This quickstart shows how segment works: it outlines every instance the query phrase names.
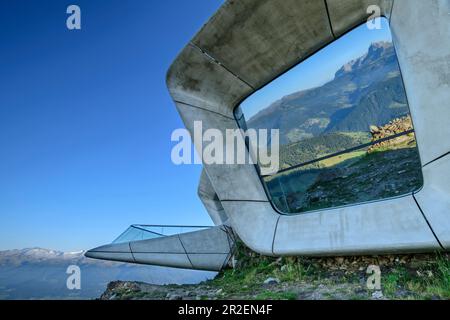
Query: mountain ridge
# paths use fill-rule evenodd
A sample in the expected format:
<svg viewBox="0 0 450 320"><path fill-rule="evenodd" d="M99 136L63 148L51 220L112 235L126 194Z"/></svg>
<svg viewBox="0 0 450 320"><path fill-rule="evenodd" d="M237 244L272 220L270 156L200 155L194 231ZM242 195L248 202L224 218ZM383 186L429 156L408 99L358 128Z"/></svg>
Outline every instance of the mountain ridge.
<svg viewBox="0 0 450 320"><path fill-rule="evenodd" d="M161 267L91 259L84 256L85 251L67 252L36 247L30 248L6 250L0 251L0 299L90 299L98 297L105 289L108 283L112 281L125 280L143 281L159 285L164 284L178 284L197 283L210 278L217 273L189 270L185 270ZM67 268L72 265L80 266L81 276L81 290L68 290L66 286L67 276Z"/></svg>
<svg viewBox="0 0 450 320"><path fill-rule="evenodd" d="M332 80L319 87L294 92L279 99L257 113L247 121L248 128L258 129L280 129L280 141L282 145L298 142L302 140L333 132L345 132L368 131L369 125L382 125L394 118L406 115L408 111L403 85L394 48L391 42L374 42L369 47L366 54L343 65L336 73Z"/></svg>

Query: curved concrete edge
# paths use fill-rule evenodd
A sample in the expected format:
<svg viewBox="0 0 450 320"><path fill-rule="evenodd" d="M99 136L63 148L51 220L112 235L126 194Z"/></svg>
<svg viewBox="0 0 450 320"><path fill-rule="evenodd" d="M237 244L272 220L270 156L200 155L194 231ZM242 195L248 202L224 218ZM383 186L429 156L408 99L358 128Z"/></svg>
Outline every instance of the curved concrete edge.
<svg viewBox="0 0 450 320"><path fill-rule="evenodd" d="M221 201L228 200L237 200L266 201L268 199L257 172L254 166L249 164L244 165L234 164L208 164L204 163L204 167L216 193ZM203 131L210 129L220 130L225 137L227 129L235 130L239 129L235 119L231 119L210 111L196 108L180 103L176 103L177 108L188 131L194 136L194 121L201 121L203 125ZM195 145L200 154L202 149L200 145ZM232 139L227 139L225 143L233 143ZM224 160L226 157L226 152L224 152ZM247 156L249 152L245 149Z"/></svg>
<svg viewBox="0 0 450 320"><path fill-rule="evenodd" d="M415 130L422 163L426 164L450 151L450 119L448 115L449 110L450 92L450 42L442 39L450 39L450 3L445 1L401 0L395 0L391 22L394 43L397 51L398 58L402 73Z"/></svg>
<svg viewBox="0 0 450 320"><path fill-rule="evenodd" d="M415 197L419 205L435 233L441 244L446 250L450 250L450 181L448 174L450 171L450 155L447 156L428 165L423 168L425 184L424 188L415 195Z"/></svg>
<svg viewBox="0 0 450 320"><path fill-rule="evenodd" d="M106 253L110 252L115 253L113 252L120 253L130 253L130 247L128 242L126 243L114 243L100 246L90 250L85 253L98 252L104 252Z"/></svg>
<svg viewBox="0 0 450 320"><path fill-rule="evenodd" d="M201 174L197 192L199 197L215 225L221 225L225 223L228 219L228 218L218 197L213 187L207 174L205 169L203 169Z"/></svg>
<svg viewBox="0 0 450 320"><path fill-rule="evenodd" d="M277 226L278 221L281 216L275 212L269 202L228 201L222 203L230 219L230 223L234 231L247 246L254 251L267 256L273 256L273 244L274 236Z"/></svg>
<svg viewBox="0 0 450 320"><path fill-rule="evenodd" d="M390 18L392 7L394 0L326 0L331 22L335 36L340 36L360 24L369 18L369 14L367 12L367 8L371 5L375 5L379 7L381 11L380 14L385 17Z"/></svg>
<svg viewBox="0 0 450 320"><path fill-rule="evenodd" d="M158 238L153 239L101 246L86 252L85 256L90 258L153 265L187 269L205 270L212 271L220 271L227 262L231 255L234 245L234 240L227 226L219 226L209 229L177 235Z"/></svg>
<svg viewBox="0 0 450 320"><path fill-rule="evenodd" d="M249 248L261 254L272 256L312 255L342 255L403 253L418 251L426 252L439 250L440 247L411 195L400 198L348 207L292 216L283 216L275 213L269 202L227 202L223 204L230 217L230 221L235 232Z"/></svg>
<svg viewBox="0 0 450 320"><path fill-rule="evenodd" d="M274 254L279 255L336 255L394 253L421 251L430 251L439 250L440 247L411 195L405 197L318 212L314 212L297 216L282 216L279 221L274 242Z"/></svg>
<svg viewBox="0 0 450 320"><path fill-rule="evenodd" d="M134 263L135 261L131 251L129 243L122 243L118 244L110 244L97 247L93 249L87 251L84 255L89 258L104 260L108 260L126 262Z"/></svg>
<svg viewBox="0 0 450 320"><path fill-rule="evenodd" d="M226 1L224 4L194 38L192 42L218 61L229 70L254 88L258 88L271 80L276 76L333 39L324 0L293 0L273 1L247 0L245 1Z"/></svg>
<svg viewBox="0 0 450 320"><path fill-rule="evenodd" d="M253 89L223 67L200 50L191 45L187 45L182 51L171 66L167 74L166 79L167 86L174 101L212 111L234 120L233 108L240 100L242 96L248 95L254 91Z"/></svg>
<svg viewBox="0 0 450 320"><path fill-rule="evenodd" d="M104 252L92 250L90 250L85 253L85 257L102 260L115 261L119 262L136 263L135 259L134 258L131 253L131 252L126 253L124 252Z"/></svg>

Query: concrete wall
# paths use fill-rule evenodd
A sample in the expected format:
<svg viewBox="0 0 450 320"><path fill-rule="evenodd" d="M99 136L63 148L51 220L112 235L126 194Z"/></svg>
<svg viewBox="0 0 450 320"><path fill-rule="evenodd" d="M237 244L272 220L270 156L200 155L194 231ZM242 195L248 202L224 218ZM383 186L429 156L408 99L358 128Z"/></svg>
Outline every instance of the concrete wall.
<svg viewBox="0 0 450 320"><path fill-rule="evenodd" d="M419 1L396 0L394 4L391 22L394 40L397 49L415 129L422 162L425 183L423 189L414 196L416 200L434 231L442 246L450 249L450 158L447 154L450 150L450 4L449 0Z"/></svg>
<svg viewBox="0 0 450 320"><path fill-rule="evenodd" d="M298 254L321 255L400 252L437 250L449 245L450 237L447 213L450 208L450 176L448 158L432 164L428 163L450 151L450 115L449 111L450 91L449 2L445 0L326 0L247 0L243 1L227 1L185 48L170 68L167 77L168 88L187 128L192 131L193 121L202 120L204 128L215 128L223 131L239 127L233 116L233 110L239 102L259 88L352 28L367 19L367 4L378 4L390 21L416 130L420 153L424 166L425 184L422 192L400 198L295 216L282 216L275 211L269 201L255 168L248 165L204 165L210 184L222 205L207 206L208 210L218 210L229 219L229 223L243 241L255 251L269 255L293 255ZM214 218L217 223L227 218Z"/></svg>
<svg viewBox="0 0 450 320"><path fill-rule="evenodd" d="M202 170L198 188L198 195L215 225L222 225L226 223L228 218L222 205L220 200L217 195L207 175L205 170Z"/></svg>

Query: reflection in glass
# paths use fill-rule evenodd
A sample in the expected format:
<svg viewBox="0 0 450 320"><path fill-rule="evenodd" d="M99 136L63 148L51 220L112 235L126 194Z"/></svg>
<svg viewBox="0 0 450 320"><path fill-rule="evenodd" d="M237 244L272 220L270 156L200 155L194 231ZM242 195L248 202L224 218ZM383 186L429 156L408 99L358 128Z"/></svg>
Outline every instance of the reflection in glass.
<svg viewBox="0 0 450 320"><path fill-rule="evenodd" d="M280 129L280 172L274 176L263 177L274 205L283 213L297 213L388 198L413 192L422 186L421 167L408 105L395 51L387 20L383 19L382 30L368 30L364 24L317 53L248 98L237 108L240 120L239 125L243 128Z"/></svg>
<svg viewBox="0 0 450 320"><path fill-rule="evenodd" d="M192 232L210 228L211 227L205 226L181 226L159 225L132 225L126 230L116 239L112 243L116 244L119 243L124 243L134 241L148 240L151 239L168 236Z"/></svg>

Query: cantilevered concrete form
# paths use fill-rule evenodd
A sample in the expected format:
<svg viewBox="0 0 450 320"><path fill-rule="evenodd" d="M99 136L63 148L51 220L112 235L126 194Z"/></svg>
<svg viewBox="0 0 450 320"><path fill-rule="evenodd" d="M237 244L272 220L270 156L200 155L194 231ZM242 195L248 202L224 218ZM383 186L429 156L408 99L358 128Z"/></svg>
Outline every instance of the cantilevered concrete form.
<svg viewBox="0 0 450 320"><path fill-rule="evenodd" d="M118 256L106 254L97 257L135 262L215 270L225 263L226 251L217 259L205 260L207 250L219 251L220 241L208 233L221 233L225 224L250 248L262 254L275 256L290 255L336 255L417 252L448 250L450 246L450 70L450 1L443 0L228 0L182 51L169 70L167 77L167 85L187 129L193 132L193 121L202 121L204 130L214 128L222 131L239 128L233 112L240 102L263 86L356 26L365 22L368 18L367 7L374 4L380 7L383 15L389 19L415 129L423 168L424 187L416 193L397 198L293 216L282 215L273 208L255 167L250 165L206 165L200 181L199 195L217 228L189 235L189 246L183 237L172 237L122 245ZM90 252L109 251L108 245ZM184 253L182 246L191 248ZM227 236L220 236L226 244Z"/></svg>
<svg viewBox="0 0 450 320"><path fill-rule="evenodd" d="M121 242L121 237L111 244L105 245L91 250L86 253L86 256L92 258L143 264L158 265L180 268L217 271L222 269L228 262L233 249L234 239L228 227L222 226L199 228L203 230L172 235L167 235L143 229L146 226L133 226L129 228L140 229L148 239L128 241L125 239ZM163 226L159 226L168 229L174 228L181 229L177 227Z"/></svg>

